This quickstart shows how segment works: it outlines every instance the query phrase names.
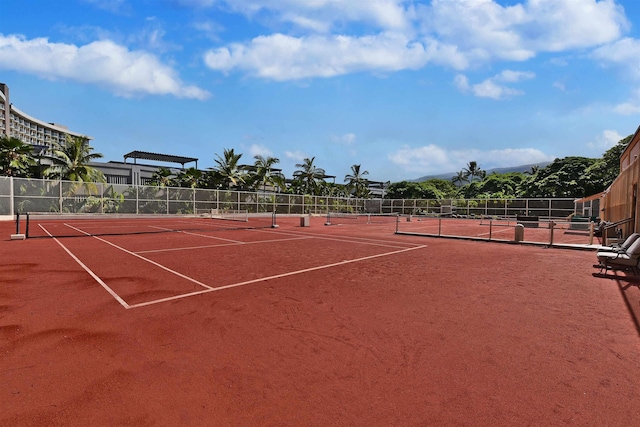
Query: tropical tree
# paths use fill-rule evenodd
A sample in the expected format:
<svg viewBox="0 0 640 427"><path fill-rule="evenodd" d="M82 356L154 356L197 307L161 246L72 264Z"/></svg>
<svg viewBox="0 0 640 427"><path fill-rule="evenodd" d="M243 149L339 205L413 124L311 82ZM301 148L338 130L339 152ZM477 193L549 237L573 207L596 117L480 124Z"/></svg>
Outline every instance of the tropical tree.
<svg viewBox="0 0 640 427"><path fill-rule="evenodd" d="M14 137L7 137L5 136L0 139L0 174L5 176L26 177L33 175L33 170L38 164L33 154L33 146L25 143L19 139Z"/></svg>
<svg viewBox="0 0 640 427"><path fill-rule="evenodd" d="M540 169L539 165L533 165L532 167L531 165L530 171L525 172L525 173L530 175L533 176L537 174Z"/></svg>
<svg viewBox="0 0 640 427"><path fill-rule="evenodd" d="M149 182L150 185L154 186L165 187L172 186L174 182L171 170L165 167L161 167L154 171Z"/></svg>
<svg viewBox="0 0 640 427"><path fill-rule="evenodd" d="M240 170L238 162L243 154L236 154L233 149L224 149L223 156L217 155L215 161L217 165L210 170L213 176L213 181L217 183L217 185L225 189L229 189L233 187L237 187L245 183L245 174Z"/></svg>
<svg viewBox="0 0 640 427"><path fill-rule="evenodd" d="M467 167L463 169L464 174L466 179L471 183L476 178L482 179L486 176L486 172L482 170L479 166L476 161L472 161L467 164Z"/></svg>
<svg viewBox="0 0 640 427"><path fill-rule="evenodd" d="M468 178L467 175L464 170L462 170L452 177L451 180L458 188L466 182L468 182Z"/></svg>
<svg viewBox="0 0 640 427"><path fill-rule="evenodd" d="M393 199L419 199L423 198L423 188L420 183L408 181L400 181L402 182L391 183L387 189L387 197Z"/></svg>
<svg viewBox="0 0 640 427"><path fill-rule="evenodd" d="M104 174L99 170L89 165L90 162L103 157L102 154L93 152L93 148L89 144L89 139L85 137L78 137L67 135L63 143L54 143L51 150L52 155L47 157L51 164L44 171L44 176L58 179L85 182L107 182Z"/></svg>
<svg viewBox="0 0 640 427"><path fill-rule="evenodd" d="M557 159L544 168L538 171L537 175L521 183L520 189L521 197L548 197L555 198L574 197L578 198L594 194L594 189L588 179L587 170L598 161L596 159L573 156Z"/></svg>
<svg viewBox="0 0 640 427"><path fill-rule="evenodd" d="M296 181L296 187L304 194L308 194L315 195L320 193L321 185L324 181L324 178L326 174L324 169L315 166L314 163L315 157L310 158L305 158L302 163L294 165L299 169L294 172L294 181Z"/></svg>
<svg viewBox="0 0 640 427"><path fill-rule="evenodd" d="M368 180L363 177L370 173L367 171L361 171L361 164L355 164L351 166L351 174L347 174L344 179L346 183L347 188L350 193L356 197L364 198L370 196L370 191L368 187Z"/></svg>
<svg viewBox="0 0 640 427"><path fill-rule="evenodd" d="M203 178L203 172L193 166L179 173L175 180L180 187L196 188L201 186Z"/></svg>
<svg viewBox="0 0 640 427"><path fill-rule="evenodd" d="M626 148L634 135L630 135L621 140L615 145L606 151L601 159L598 160L585 171L585 179L588 184L586 190L588 194L596 194L604 190L611 185L620 173L620 158L623 152Z"/></svg>
<svg viewBox="0 0 640 427"><path fill-rule="evenodd" d="M259 155L254 156L255 161L254 165L254 169L251 175L251 181L255 190L257 190L261 187L264 188L267 186L276 187L282 189L284 188L285 182L284 176L278 171L274 170L273 166L279 162L279 158L270 157L266 157Z"/></svg>

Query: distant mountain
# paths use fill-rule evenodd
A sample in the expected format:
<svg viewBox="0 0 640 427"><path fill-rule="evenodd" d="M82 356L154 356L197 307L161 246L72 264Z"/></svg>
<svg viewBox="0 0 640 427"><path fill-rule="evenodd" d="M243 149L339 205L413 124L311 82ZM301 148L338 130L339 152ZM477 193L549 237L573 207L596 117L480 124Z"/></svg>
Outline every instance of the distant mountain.
<svg viewBox="0 0 640 427"><path fill-rule="evenodd" d="M530 172L532 167L537 166L541 169L545 167L552 162L543 162L541 163L537 163L525 165L510 167L501 168L497 168L486 170L487 176L494 172L502 174L513 172ZM420 182L431 179L440 179L451 180L451 178L457 175L458 171L435 175L429 175L418 178L410 181L411 182Z"/></svg>

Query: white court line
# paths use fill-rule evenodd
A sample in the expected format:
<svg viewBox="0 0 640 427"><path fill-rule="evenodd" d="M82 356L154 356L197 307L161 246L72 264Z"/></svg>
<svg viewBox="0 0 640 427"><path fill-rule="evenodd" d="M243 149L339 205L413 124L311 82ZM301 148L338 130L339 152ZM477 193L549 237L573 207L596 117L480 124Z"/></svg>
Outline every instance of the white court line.
<svg viewBox="0 0 640 427"><path fill-rule="evenodd" d="M59 245L92 277L115 299L124 307L128 309L132 307L127 303L101 279L90 269L83 263L64 245L55 237L50 234L46 228L39 224L40 228L44 230L46 234L53 238L55 242Z"/></svg>
<svg viewBox="0 0 640 427"><path fill-rule="evenodd" d="M67 224L65 225L75 230L92 237L93 238L103 242L120 250L152 264L164 270L187 280L191 282L199 285L210 290L215 289L203 283L176 271L156 262L137 254L108 241L97 236L92 236L82 230Z"/></svg>
<svg viewBox="0 0 640 427"><path fill-rule="evenodd" d="M131 305L130 308L137 308L165 302L185 298L193 295L228 289L252 284L269 280L281 278L319 270L343 265L391 255L397 254L427 247L427 245L422 245L417 247L405 248L400 250L374 255L328 264L271 276L266 277L213 288L209 288L209 290L203 290L196 293L184 294Z"/></svg>
<svg viewBox="0 0 640 427"><path fill-rule="evenodd" d="M414 246L421 246L415 243L405 242L396 243L391 241L347 236L343 237L339 236L329 236L322 234L318 234L299 232L292 231L290 232L266 230L256 230L254 231L262 232L298 236L302 235L324 240L352 243L395 248L405 248L409 245Z"/></svg>
<svg viewBox="0 0 640 427"><path fill-rule="evenodd" d="M231 242L239 244L244 244L245 242L229 239L221 238L219 237L200 234L189 232L182 230L178 230L172 229L156 226L151 226L149 227L154 228L166 231L172 231L179 232L185 234L197 236L207 238L224 241Z"/></svg>
<svg viewBox="0 0 640 427"><path fill-rule="evenodd" d="M208 245L185 247L174 248L160 249L150 250L136 251L137 254L150 253L165 252L187 250L193 250L202 249L223 247L232 246L238 246L238 244L232 243L225 243L227 244ZM305 236L299 236L299 237L288 239L275 239L256 241L246 242L242 242L243 245L269 243L285 242L290 241L311 239L313 237Z"/></svg>

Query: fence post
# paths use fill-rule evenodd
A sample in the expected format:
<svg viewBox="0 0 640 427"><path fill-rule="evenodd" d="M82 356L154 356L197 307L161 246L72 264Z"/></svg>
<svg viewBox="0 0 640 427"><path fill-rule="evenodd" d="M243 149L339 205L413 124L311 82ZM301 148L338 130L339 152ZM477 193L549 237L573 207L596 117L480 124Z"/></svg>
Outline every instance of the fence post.
<svg viewBox="0 0 640 427"><path fill-rule="evenodd" d="M10 176L9 179L10 190L9 199L10 209L11 215L15 213L14 188L14 181L12 176Z"/></svg>

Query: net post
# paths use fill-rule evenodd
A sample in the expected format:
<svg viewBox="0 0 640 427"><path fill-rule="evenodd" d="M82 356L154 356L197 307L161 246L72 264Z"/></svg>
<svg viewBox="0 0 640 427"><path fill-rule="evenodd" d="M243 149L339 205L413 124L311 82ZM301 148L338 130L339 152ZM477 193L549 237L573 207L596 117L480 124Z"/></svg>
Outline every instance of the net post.
<svg viewBox="0 0 640 427"><path fill-rule="evenodd" d="M25 237L28 238L29 238L29 229L30 219L29 212L27 212L26 215L25 232Z"/></svg>
<svg viewBox="0 0 640 427"><path fill-rule="evenodd" d="M330 212L328 209L327 214L327 216L326 221L324 225L326 226L330 226L331 224L330 216Z"/></svg>
<svg viewBox="0 0 640 427"><path fill-rule="evenodd" d="M493 239L492 238L492 231L493 221L492 218L489 222L489 240Z"/></svg>
<svg viewBox="0 0 640 427"><path fill-rule="evenodd" d="M21 213L17 212L15 213L16 219L16 233L11 235L10 238L12 240L23 240L26 238L24 234L20 234L20 214Z"/></svg>
<svg viewBox="0 0 640 427"><path fill-rule="evenodd" d="M276 213L275 210L272 214L272 228L277 228L279 227L277 223L276 217Z"/></svg>

